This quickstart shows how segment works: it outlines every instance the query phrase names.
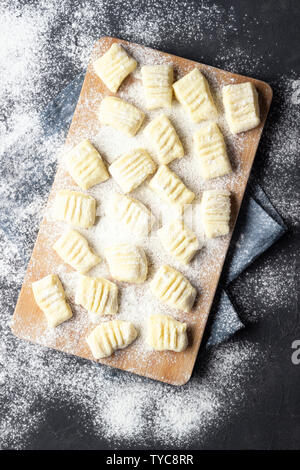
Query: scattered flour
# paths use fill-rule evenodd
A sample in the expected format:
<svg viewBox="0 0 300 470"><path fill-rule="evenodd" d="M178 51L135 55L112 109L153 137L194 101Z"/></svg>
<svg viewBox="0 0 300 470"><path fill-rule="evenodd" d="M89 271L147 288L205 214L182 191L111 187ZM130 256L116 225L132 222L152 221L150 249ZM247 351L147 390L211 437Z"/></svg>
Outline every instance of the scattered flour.
<svg viewBox="0 0 300 470"><path fill-rule="evenodd" d="M251 380L250 368L255 364L259 365L258 346L250 343L245 343L223 346L213 352L207 366L207 371L197 375L190 383L183 387L177 388L125 374L117 374L111 369L100 367L88 361L77 361L75 358L21 341L15 343L14 339L7 336L0 355L1 375L0 397L3 404L4 418L0 424L1 448L23 448L28 446L48 418L47 409L52 406L64 410L72 404L81 410L82 416L80 433L91 432L98 437L114 443L114 447L143 445L151 447L151 443L182 448L190 446L193 440L197 437L198 442L204 442L208 434L224 424L243 400L243 377Z"/></svg>
<svg viewBox="0 0 300 470"><path fill-rule="evenodd" d="M297 311L296 305L298 294L296 281L297 265L297 251L291 256L293 250L291 246L289 252L278 249L275 257L271 256L264 257L260 262L260 269L250 270L246 271L241 277L236 279L230 289L233 294L242 290L244 294L238 297L237 306L245 315L244 321L249 322L256 322L264 317L270 310L271 305L276 313L282 309L289 309Z"/></svg>
<svg viewBox="0 0 300 470"><path fill-rule="evenodd" d="M0 396L1 401L0 448L26 448L48 418L47 409L52 405L63 409L71 402L81 407L84 425L83 432L93 430L94 434L109 441L111 445L163 445L185 448L196 438L202 442L234 413L243 402L245 381L250 380L253 366L259 366L260 347L250 343L228 344L215 349L205 360L205 371L197 371L187 386L176 388L126 374L16 339L10 332L9 323L40 222L40 212L45 203L55 170L56 155L64 136L58 135L39 140L38 111L86 66L94 41L102 35L114 35L180 54L189 42L201 44L202 39L218 39L220 48L213 62L200 47L196 60L209 60L212 64L229 70L254 76L264 57L257 57L256 52L222 45L226 36L237 31L234 7L224 10L218 4L209 6L204 2L177 2L160 14L160 1L148 2L141 14L140 1L115 1L114 8L106 1L88 2L74 1L56 2L40 1L38 9L31 5L20 7L7 0L2 0L0 8L0 63L2 79L0 85L0 109L1 197L4 209L1 219L0 256L1 289ZM271 81L275 92L274 106L257 157L255 171L272 200L291 226L297 223L299 207L288 179L287 170L297 169L296 157L299 146L299 107L291 102L295 77L292 73L291 77L277 76ZM287 296L293 282L284 268L276 267L271 271L266 265L253 280L270 305L276 305L284 291ZM69 21L64 21L56 36L56 24L67 16ZM248 295L243 292L246 302L253 293L249 288ZM249 20L245 17L245 34ZM269 291L275 283L277 291Z"/></svg>

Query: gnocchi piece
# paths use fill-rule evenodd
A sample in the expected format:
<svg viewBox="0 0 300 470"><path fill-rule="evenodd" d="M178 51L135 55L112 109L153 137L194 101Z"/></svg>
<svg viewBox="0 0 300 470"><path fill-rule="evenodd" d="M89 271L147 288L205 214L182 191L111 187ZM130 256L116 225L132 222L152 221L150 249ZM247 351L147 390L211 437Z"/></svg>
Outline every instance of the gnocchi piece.
<svg viewBox="0 0 300 470"><path fill-rule="evenodd" d="M153 119L146 127L144 131L146 137L153 145L157 153L159 162L162 164L167 164L177 158L182 158L184 154L183 146L173 126L169 120L166 115L163 114Z"/></svg>
<svg viewBox="0 0 300 470"><path fill-rule="evenodd" d="M226 175L232 171L229 159L227 154L226 147L223 136L217 124L215 123L209 123L198 129L194 134L194 142L196 155L199 162L201 174L204 179L210 179Z"/></svg>
<svg viewBox="0 0 300 470"><path fill-rule="evenodd" d="M75 299L75 303L80 305L96 316L101 315L115 315L118 310L118 289L117 285L101 277L94 278L81 275L77 287Z"/></svg>
<svg viewBox="0 0 300 470"><path fill-rule="evenodd" d="M55 200L53 215L56 220L64 221L78 227L86 228L90 227L94 224L96 215L96 200L90 196L80 192L67 190L62 190L57 193Z"/></svg>
<svg viewBox="0 0 300 470"><path fill-rule="evenodd" d="M170 316L162 315L152 315L147 320L147 325L146 342L151 348L157 351L171 350L176 352L180 352L186 349L188 344L187 331L187 324L177 321Z"/></svg>
<svg viewBox="0 0 300 470"><path fill-rule="evenodd" d="M226 190L207 190L203 192L201 203L201 212L204 229L207 238L212 238L228 234L229 232L230 208L230 192Z"/></svg>
<svg viewBox="0 0 300 470"><path fill-rule="evenodd" d="M138 187L149 175L153 174L156 169L156 165L146 150L140 148L134 150L129 153L122 156L112 163L109 168L110 173L124 192L127 193Z"/></svg>
<svg viewBox="0 0 300 470"><path fill-rule="evenodd" d="M187 312L191 310L195 300L196 294L196 290L184 276L178 271L168 265L164 265L159 268L150 284L150 288L154 296L158 298L161 302L166 304L171 307Z"/></svg>
<svg viewBox="0 0 300 470"><path fill-rule="evenodd" d="M103 322L94 329L89 335L86 340L95 359L98 359L111 356L116 350L125 348L131 344L137 337L137 332L134 326L131 322L118 320L111 320L113 321Z"/></svg>
<svg viewBox="0 0 300 470"><path fill-rule="evenodd" d="M98 255L94 254L90 248L88 243L84 236L78 232L74 230L70 230L63 233L53 246L53 248L56 252L62 259L65 263L69 264L72 268L79 272L83 274L90 270L91 268L100 263L101 259Z"/></svg>
<svg viewBox="0 0 300 470"><path fill-rule="evenodd" d="M43 278L32 283L33 294L38 307L42 310L45 315L48 325L53 328L68 320L72 317L72 312L70 307L66 301L65 293L59 278L56 274L50 274Z"/></svg>
<svg viewBox="0 0 300 470"><path fill-rule="evenodd" d="M176 204L182 206L190 203L195 199L195 194L187 188L177 175L173 172L165 165L161 165L156 173L149 183L150 188L155 192L156 192L161 199L170 204Z"/></svg>
<svg viewBox="0 0 300 470"><path fill-rule="evenodd" d="M158 236L165 250L179 262L184 264L188 264L191 260L195 254L198 249L202 247L199 243L197 238L194 232L184 225L182 221L176 220L167 224L157 231Z"/></svg>
<svg viewBox="0 0 300 470"><path fill-rule="evenodd" d="M228 85L223 87L222 92L226 119L231 132L234 134L247 131L256 127L260 122L260 114L258 98L258 94L254 84L250 82Z"/></svg>
<svg viewBox="0 0 300 470"><path fill-rule="evenodd" d="M129 56L125 50L120 44L114 43L106 53L101 57L97 60L93 64L95 72L98 76L104 83L111 92L116 93L119 87L123 81L129 74L135 70L137 63L134 59Z"/></svg>
<svg viewBox="0 0 300 470"><path fill-rule="evenodd" d="M141 202L136 199L120 194L116 193L111 196L107 211L107 215L108 215L123 223L131 232L140 235L146 235L149 233L151 226L151 212Z"/></svg>
<svg viewBox="0 0 300 470"><path fill-rule="evenodd" d="M173 69L172 65L164 64L159 65L145 66L144 65L141 69L143 85L146 99L146 106L148 110L155 109L161 107L171 107L172 103L172 98L173 92L172 88L173 78Z"/></svg>
<svg viewBox="0 0 300 470"><path fill-rule="evenodd" d="M148 269L147 259L143 249L138 247L127 244L119 244L110 246L105 249L105 256L108 263L111 275L115 280L131 283L141 283L146 280Z"/></svg>
<svg viewBox="0 0 300 470"><path fill-rule="evenodd" d="M109 175L102 159L100 155L93 145L87 139L82 141L66 155L65 159L67 165L68 171L74 180L84 191L91 187L108 179Z"/></svg>
<svg viewBox="0 0 300 470"><path fill-rule="evenodd" d="M182 78L173 84L173 88L177 99L183 106L189 115L193 122L197 123L202 120L213 119L217 119L218 112L216 107L207 81L203 74L196 68L195 68Z"/></svg>
<svg viewBox="0 0 300 470"><path fill-rule="evenodd" d="M100 105L98 118L103 125L107 125L112 127L122 132L131 137L137 133L141 126L143 122L145 115L142 111L133 105L119 98L110 96L103 99Z"/></svg>

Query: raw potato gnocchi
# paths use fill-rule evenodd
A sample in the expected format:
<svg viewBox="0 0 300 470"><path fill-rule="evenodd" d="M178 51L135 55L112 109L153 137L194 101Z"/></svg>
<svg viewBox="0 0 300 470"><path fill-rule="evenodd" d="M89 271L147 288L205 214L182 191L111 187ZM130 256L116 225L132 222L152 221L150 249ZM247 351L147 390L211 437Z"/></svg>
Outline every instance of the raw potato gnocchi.
<svg viewBox="0 0 300 470"><path fill-rule="evenodd" d="M84 191L91 187L108 179L109 175L102 159L100 155L93 145L87 139L82 141L66 155L65 160L67 165L68 171L74 180Z"/></svg>
<svg viewBox="0 0 300 470"><path fill-rule="evenodd" d="M168 265L164 265L159 268L150 284L150 288L154 296L158 298L161 302L166 304L173 308L188 312L191 310L195 300L196 294L196 290L184 276L178 271Z"/></svg>
<svg viewBox="0 0 300 470"><path fill-rule="evenodd" d="M177 175L173 172L165 165L161 165L156 173L149 183L150 188L158 195L161 199L170 204L176 204L182 206L186 204L190 204L195 198L195 194L187 188Z"/></svg>
<svg viewBox="0 0 300 470"><path fill-rule="evenodd" d="M146 150L139 148L141 149L136 149L127 154L122 156L112 163L109 168L109 171L120 187L125 193L127 193L138 187L149 175L153 174L156 169L156 165Z"/></svg>
<svg viewBox="0 0 300 470"><path fill-rule="evenodd" d="M136 199L120 194L116 193L111 196L107 210L107 215L121 222L133 233L143 236L147 235L149 233L151 226L151 213L146 206Z"/></svg>
<svg viewBox="0 0 300 470"><path fill-rule="evenodd" d="M204 179L210 179L226 175L232 171L229 159L227 154L226 147L223 136L217 124L215 123L208 123L196 131L193 136L196 156L199 162L201 175Z"/></svg>
<svg viewBox="0 0 300 470"><path fill-rule="evenodd" d="M161 107L171 107L172 103L172 98L173 92L172 88L173 78L173 66L166 64L159 65L153 65L143 66L141 69L143 85L146 99L146 105L147 109L152 110Z"/></svg>
<svg viewBox="0 0 300 470"><path fill-rule="evenodd" d="M145 115L142 111L133 105L119 98L110 96L103 99L100 105L99 112L98 116L101 124L110 126L122 132L131 137L133 137L137 133L141 126L143 122Z"/></svg>
<svg viewBox="0 0 300 470"><path fill-rule="evenodd" d="M204 229L207 238L212 238L228 234L229 232L230 208L230 192L226 190L207 190L203 192L201 203L201 212Z"/></svg>
<svg viewBox="0 0 300 470"><path fill-rule="evenodd" d="M191 260L195 254L198 249L202 247L199 243L197 238L194 232L184 225L182 221L176 220L165 225L159 230L157 232L159 238L164 248L173 258L179 262L184 264L188 264Z"/></svg>
<svg viewBox="0 0 300 470"><path fill-rule="evenodd" d="M130 57L122 46L118 44L114 43L110 48L104 55L94 62L94 69L96 73L99 77L104 83L111 92L116 93L119 87L122 82L129 74L135 70L137 63L134 59Z"/></svg>
<svg viewBox="0 0 300 470"><path fill-rule="evenodd" d="M137 332L134 326L131 322L118 320L114 320L107 322L103 322L94 329L89 335L86 340L95 359L98 359L111 356L116 350L125 348L131 344L137 337Z"/></svg>
<svg viewBox="0 0 300 470"><path fill-rule="evenodd" d="M92 197L81 192L66 190L62 190L57 193L54 204L53 216L57 220L66 222L78 227L86 228L90 227L94 224L96 215L96 200Z"/></svg>
<svg viewBox="0 0 300 470"><path fill-rule="evenodd" d="M197 123L202 120L213 119L217 119L218 112L216 107L207 81L203 74L196 68L195 68L182 78L173 84L173 88L177 99L183 106L189 115L193 122Z"/></svg>
<svg viewBox="0 0 300 470"><path fill-rule="evenodd" d="M153 350L160 351L171 350L176 352L180 352L186 349L188 344L187 331L187 324L177 321L171 317L164 315L153 315L147 319L147 327L146 342Z"/></svg>
<svg viewBox="0 0 300 470"><path fill-rule="evenodd" d="M184 154L183 146L173 126L170 121L166 115L163 114L153 119L146 127L144 131L146 137L153 145L157 153L159 162L162 164L167 164L177 158L182 158Z"/></svg>
<svg viewBox="0 0 300 470"><path fill-rule="evenodd" d="M115 280L131 283L141 283L145 281L148 273L148 264L146 256L143 249L139 247L123 243L123 244L114 245L110 246L105 249L105 256L108 263L111 275Z"/></svg>
<svg viewBox="0 0 300 470"><path fill-rule="evenodd" d="M59 278L56 274L50 274L43 278L32 283L32 288L35 300L38 306L43 312L45 315L48 325L53 328L66 321L72 317L72 312L70 307L66 301L65 293Z"/></svg>
<svg viewBox="0 0 300 470"><path fill-rule="evenodd" d="M78 232L74 230L70 230L63 233L53 246L53 248L60 257L75 270L83 274L90 270L91 268L100 263L101 259L98 255L94 254L90 248L88 243L84 236Z"/></svg>
<svg viewBox="0 0 300 470"><path fill-rule="evenodd" d="M222 92L226 118L231 132L235 134L255 128L260 122L260 113L258 99L258 94L254 84L250 82L228 85L223 87Z"/></svg>
<svg viewBox="0 0 300 470"><path fill-rule="evenodd" d="M85 191L110 177L109 171L115 180L101 186L95 194L106 203L107 191L117 183L121 188L119 192L129 193L140 186L152 174L149 186L164 201L171 205L165 211L167 216L174 210L183 214L184 204L191 204L196 195L184 185L185 181L193 190L197 174L191 166L186 180L184 176L188 166L184 161L176 162L185 155L179 136L183 121L180 117L187 112L195 123L194 146L203 178L208 179L220 177L232 171L222 133L215 122L198 124L205 119L217 120L218 112L208 83L198 68L193 70L173 85L173 67L165 65L143 66L141 71L147 109L168 108L172 106L173 89L179 103L175 104L174 117L170 110L154 111L145 128L144 135L153 146L153 151L149 144L150 154L144 148L130 149L143 144L134 145L133 138L144 125L145 113L122 98L108 96L102 100L99 112L105 147L114 154L114 148L124 144L124 148L108 170L99 154L88 139L83 140L65 156L68 170L75 182ZM118 349L124 348L137 338L137 332L133 324L127 321L103 322L105 315L116 315L118 311L118 281L140 284L148 279L148 260L142 248L122 243L121 238L125 225L133 234L146 235L151 227L151 213L140 201L124 194L107 194L111 197L106 215L118 222L118 240L113 240L115 231L110 235L108 230L109 243L119 243L113 246L102 247L114 283L102 277L90 277L76 274L78 280L75 302L86 310L101 324L88 333L87 342L95 358L108 357ZM191 268L185 267L186 271L176 263L189 264L204 242L180 220L165 223L156 233L170 260L181 272L168 265L161 266L155 254L154 276L150 276L149 286L153 294L152 303L158 305L157 299L167 305L151 311L173 313L175 309L187 312L191 311L195 302L197 291L183 273L194 282L189 275ZM227 121L232 132L241 132L256 126L259 122L257 94L254 86L249 83L240 86L232 85L223 88L223 98ZM187 325L169 316L158 314L147 318L146 343L156 351L184 351L188 346ZM201 206L202 219L207 239L229 233L230 205L230 192L223 190L203 191ZM59 193L56 200L56 218L86 228L95 224L96 200L85 194L64 190ZM84 236L74 230L62 234L53 247L64 261L81 273L86 273L102 260L93 252ZM135 69L137 64L120 45L114 44L94 65L97 74L112 92L116 92L127 75ZM49 325L54 326L72 317L72 312L66 301L64 290L57 276L51 274L51 286L39 300L44 302L44 309ZM155 213L163 204L155 195L150 195L142 191L137 193L151 205ZM134 295L139 302L137 292L142 291L143 286L136 286L124 300L132 306ZM133 88L119 95L131 101L138 89ZM178 175L166 166L174 160L178 167ZM126 138L112 129L103 128L102 124L110 126L128 135L131 139ZM229 186L235 189L236 181L227 180ZM157 166L150 156L154 158L162 166ZM128 316L133 314L124 305ZM92 237L98 234L93 229ZM123 285L120 290L129 288ZM138 136L142 138L143 129ZM183 142L190 136L185 135Z"/></svg>
<svg viewBox="0 0 300 470"><path fill-rule="evenodd" d="M95 278L81 275L77 286L75 298L75 303L80 305L95 316L104 315L115 315L118 311L118 289L117 285L103 278L99 277Z"/></svg>

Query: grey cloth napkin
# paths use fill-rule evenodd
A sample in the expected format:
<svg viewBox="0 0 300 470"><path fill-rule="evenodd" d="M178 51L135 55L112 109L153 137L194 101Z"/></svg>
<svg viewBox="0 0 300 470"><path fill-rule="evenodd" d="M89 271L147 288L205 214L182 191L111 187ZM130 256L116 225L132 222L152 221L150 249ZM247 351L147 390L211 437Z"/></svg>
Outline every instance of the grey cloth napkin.
<svg viewBox="0 0 300 470"><path fill-rule="evenodd" d="M284 223L261 188L252 177L250 179L225 264L219 287L219 301L214 305L210 316L205 346L210 347L218 344L226 340L239 330L244 327L226 291L226 287L259 256L281 237L287 231ZM60 132L67 133L79 97L85 73L81 73L40 113L40 121L43 133L46 138ZM50 179L46 177L38 182L41 186L48 183ZM14 223L6 225L7 229L9 225L13 229Z"/></svg>
<svg viewBox="0 0 300 470"><path fill-rule="evenodd" d="M215 345L226 340L237 331L244 327L226 291L229 284L256 259L281 237L287 230L282 219L270 202L263 190L255 181L251 176L246 192L224 266L220 284L221 288L223 287L218 303L214 305L210 316L209 335L206 344L207 347Z"/></svg>

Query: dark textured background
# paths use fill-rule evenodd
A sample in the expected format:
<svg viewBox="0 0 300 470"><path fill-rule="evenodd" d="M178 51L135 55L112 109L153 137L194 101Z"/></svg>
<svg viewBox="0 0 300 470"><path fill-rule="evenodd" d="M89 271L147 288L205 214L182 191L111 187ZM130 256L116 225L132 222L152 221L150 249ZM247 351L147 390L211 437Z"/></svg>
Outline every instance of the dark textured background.
<svg viewBox="0 0 300 470"><path fill-rule="evenodd" d="M300 434L300 367L291 363L291 344L296 339L300 339L300 327L297 306L297 295L299 288L296 277L296 260L299 247L299 234L295 198L299 198L299 172L296 165L284 168L284 174L278 171L278 165L272 166L270 135L274 135L274 127L280 119L284 105L284 76L294 79L300 77L299 45L300 3L296 0L231 1L147 2L139 2L141 12L146 11L151 2L157 6L145 17L153 34L139 37L139 32L123 38L148 45L171 53L258 78L270 83L274 91L274 100L270 115L257 155L253 173L267 193L285 221L289 229L288 233L249 268L231 285L230 294L247 328L234 336L232 343L244 339L262 345L264 367L262 376L260 371L253 371L253 379L247 386L243 408L226 425L210 435L204 447L215 449L250 448L288 448L292 449L299 448ZM44 426L33 436L28 444L28 448L105 448L107 443L87 432L80 432L80 411L75 408L64 413L54 407L49 408ZM156 18L164 16L164 8L171 8L175 2L177 13L181 7L183 19L187 3L195 10L217 5L223 12L219 30L211 31L204 14L203 20L201 40L189 34L186 41L181 31L176 38L176 27L169 19L163 26L164 32L158 31L156 42L150 41L155 35ZM47 53L55 71L55 81L48 77L43 85L43 92L36 96L36 102L42 107L56 95L80 70L50 46ZM105 5L106 17L105 27L99 22L85 23L85 33L96 39L105 34L122 36L122 20L114 11L114 1L106 1ZM56 23L49 33L54 44L61 39L66 24L81 3L69 1L58 15ZM273 302L271 290L260 284L265 272L275 273L268 281L277 284L276 295L282 291L282 301ZM209 353L202 352L194 373L198 374L205 368L209 358ZM233 68L230 64L230 52L234 58L234 49L244 52L240 63L235 59ZM43 7L37 2L18 2L21 14L26 5L33 4L37 9ZM130 2L125 2L122 15L131 15ZM195 434L190 445L194 448L203 448L198 442ZM74 42L80 41L80 31L74 30ZM249 53L250 60L248 64L244 55ZM299 116L299 110L294 107L295 116ZM45 196L50 187L48 182L45 192ZM181 26L188 22L186 17ZM93 9L93 0L89 2Z"/></svg>

